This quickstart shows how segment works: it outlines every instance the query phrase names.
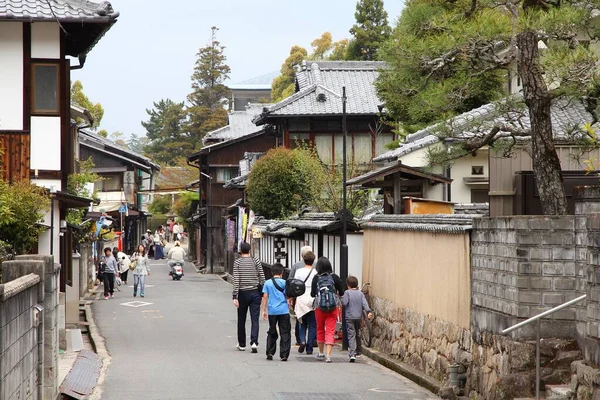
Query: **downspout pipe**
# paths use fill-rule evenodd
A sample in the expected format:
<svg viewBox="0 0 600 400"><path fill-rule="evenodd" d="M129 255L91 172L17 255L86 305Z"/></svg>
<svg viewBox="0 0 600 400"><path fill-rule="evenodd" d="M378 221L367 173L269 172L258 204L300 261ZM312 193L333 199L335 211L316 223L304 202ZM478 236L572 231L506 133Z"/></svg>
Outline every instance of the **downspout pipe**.
<svg viewBox="0 0 600 400"><path fill-rule="evenodd" d="M86 54L82 53L78 55L79 65L73 66L70 67L70 70L78 70L83 68L85 64L87 56Z"/></svg>

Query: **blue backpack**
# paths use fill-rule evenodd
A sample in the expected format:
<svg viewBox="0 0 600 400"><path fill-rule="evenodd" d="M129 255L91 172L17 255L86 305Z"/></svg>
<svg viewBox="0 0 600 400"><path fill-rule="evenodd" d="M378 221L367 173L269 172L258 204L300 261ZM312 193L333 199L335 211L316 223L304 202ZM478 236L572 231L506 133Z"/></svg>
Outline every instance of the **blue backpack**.
<svg viewBox="0 0 600 400"><path fill-rule="evenodd" d="M334 280L332 274L326 274L324 275L320 275L317 280L317 286L318 292L316 298L316 307L322 311L326 312L330 312L334 310L338 307L338 298Z"/></svg>

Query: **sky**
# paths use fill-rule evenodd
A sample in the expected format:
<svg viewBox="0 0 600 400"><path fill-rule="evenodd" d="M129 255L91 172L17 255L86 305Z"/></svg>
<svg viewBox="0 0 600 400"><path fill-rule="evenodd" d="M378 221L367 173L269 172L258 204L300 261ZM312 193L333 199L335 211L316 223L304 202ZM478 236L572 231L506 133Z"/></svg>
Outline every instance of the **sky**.
<svg viewBox="0 0 600 400"><path fill-rule="evenodd" d="M219 28L217 39L226 47L225 54L231 70L230 83L242 81L279 70L292 45L301 45L309 50L311 41L326 31L331 32L334 41L349 37L349 30L354 23L355 0L111 0L114 9L120 13L118 21L89 53L84 69L72 71L71 79L82 81L84 92L93 102L100 102L105 111L101 127L109 132L120 131L128 137L133 133L144 137L145 131L140 122L147 120L146 109L151 109L154 102L167 98L183 102L191 89L191 77L198 49L209 44L212 25ZM394 25L403 7L403 0L384 0L390 24Z"/></svg>

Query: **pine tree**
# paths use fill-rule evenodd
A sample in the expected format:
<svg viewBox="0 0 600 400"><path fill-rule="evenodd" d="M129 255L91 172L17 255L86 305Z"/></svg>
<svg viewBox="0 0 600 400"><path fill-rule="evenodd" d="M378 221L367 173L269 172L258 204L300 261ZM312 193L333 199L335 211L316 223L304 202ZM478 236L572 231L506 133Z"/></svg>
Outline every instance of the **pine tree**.
<svg viewBox="0 0 600 400"><path fill-rule="evenodd" d="M351 51L347 58L357 60L377 60L377 52L381 44L390 37L391 29L388 23L388 15L384 8L383 0L359 0L356 6L355 18L356 22L350 30L350 32L354 37L354 41L349 48Z"/></svg>
<svg viewBox="0 0 600 400"><path fill-rule="evenodd" d="M155 161L161 164L170 165L175 165L180 157L193 153L195 145L186 129L186 111L183 102L177 103L169 99L153 103L154 108L146 111L150 118L148 121L142 122L142 126L146 129L146 135L148 142L143 148L144 152L149 155Z"/></svg>
<svg viewBox="0 0 600 400"><path fill-rule="evenodd" d="M193 74L191 78L193 92L187 96L191 106L188 108L189 122L188 128L196 151L201 147L201 139L206 133L227 125L227 111L223 107L230 91L223 83L229 78L230 68L226 63L226 57L224 53L225 47L220 45L216 38L217 27L212 27L212 35L211 42L208 46L201 48L198 52Z"/></svg>
<svg viewBox="0 0 600 400"><path fill-rule="evenodd" d="M598 71L598 55L593 51L598 42L597 29L592 20L597 0L566 0L555 2L547 0L530 0L523 2L507 2L503 0L434 2L427 0L413 0L407 4L392 37L382 48L382 57L389 67L380 74L377 86L379 95L394 118L408 128L422 126L469 110L491 101L504 99L496 103L497 116L504 118L502 123L478 119L457 131L450 126L440 133L441 138L457 138L449 148L441 146L430 151L431 161L446 161L468 155L483 146L512 147L518 141L529 138L538 192L544 214L567 214L567 206L560 163L555 147L551 119L551 105L560 100L581 101L592 117L591 125L599 120L597 105L600 95L600 75ZM507 72L518 75L522 83L522 96L505 98L508 79ZM575 129L573 134L585 139L596 134ZM530 128L522 123L525 108L530 120ZM473 134L469 140L460 140L464 130Z"/></svg>

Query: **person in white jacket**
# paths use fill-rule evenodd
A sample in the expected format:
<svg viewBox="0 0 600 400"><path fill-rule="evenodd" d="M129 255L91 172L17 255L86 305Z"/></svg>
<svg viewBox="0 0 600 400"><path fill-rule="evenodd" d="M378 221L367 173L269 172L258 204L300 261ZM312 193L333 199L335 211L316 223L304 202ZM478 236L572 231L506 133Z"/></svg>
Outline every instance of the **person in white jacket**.
<svg viewBox="0 0 600 400"><path fill-rule="evenodd" d="M121 280L124 285L127 285L127 278L129 270L129 267L131 263L131 260L129 256L123 252L118 252L117 259L119 263L119 271Z"/></svg>
<svg viewBox="0 0 600 400"><path fill-rule="evenodd" d="M313 266L316 257L312 251L308 251L303 255L304 267L297 269L294 275L294 279L305 281L306 290L304 294L296 298L294 312L299 323L300 332L299 336L300 340L300 346L297 352L302 353L306 350L306 354L312 354L313 350L313 344L316 340L316 321L313 306L314 299L311 295L311 287L313 279L317 273Z"/></svg>
<svg viewBox="0 0 600 400"><path fill-rule="evenodd" d="M133 296L136 297L137 293L138 285L140 289L140 296L143 297L145 296L145 282L146 276L150 275L149 263L149 259L146 253L146 250L144 246L140 244L137 251L133 254L132 258L132 262L136 263L135 267L133 271L134 277L134 287Z"/></svg>

